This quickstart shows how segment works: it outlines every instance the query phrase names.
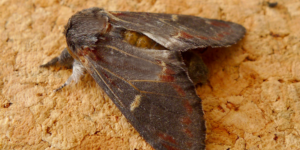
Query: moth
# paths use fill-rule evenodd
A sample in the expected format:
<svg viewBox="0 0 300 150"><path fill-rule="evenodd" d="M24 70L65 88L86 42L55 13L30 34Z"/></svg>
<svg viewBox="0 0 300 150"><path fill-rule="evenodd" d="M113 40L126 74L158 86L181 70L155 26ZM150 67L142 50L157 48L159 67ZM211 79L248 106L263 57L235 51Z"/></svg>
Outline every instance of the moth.
<svg viewBox="0 0 300 150"><path fill-rule="evenodd" d="M144 139L154 148L158 150L187 150L185 149L198 150L205 149L205 144L206 130L202 107L201 100L197 95L195 89L195 85L204 82L207 78L207 69L197 51L203 51L208 47L225 47L236 43L245 35L245 28L238 24L219 20L209 19L186 15L164 14L157 13L135 12L106 11L100 8L90 8L78 12L70 18L65 28L64 34L67 42L67 48L63 50L60 56L41 66L46 67L57 65L62 65L68 67L73 67L73 72L64 85L59 88L58 90L69 84L73 81L78 81L84 72L88 72L105 92Z"/></svg>

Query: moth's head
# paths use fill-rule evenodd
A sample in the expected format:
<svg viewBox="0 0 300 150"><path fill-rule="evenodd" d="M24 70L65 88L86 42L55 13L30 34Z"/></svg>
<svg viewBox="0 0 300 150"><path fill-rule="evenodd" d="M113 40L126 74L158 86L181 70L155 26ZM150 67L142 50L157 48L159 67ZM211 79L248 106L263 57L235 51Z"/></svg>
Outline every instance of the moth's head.
<svg viewBox="0 0 300 150"><path fill-rule="evenodd" d="M70 18L65 28L64 34L65 34L68 46L70 50L75 51L79 48L86 47L92 47L97 42L100 40L105 38L105 34L108 32L110 25L108 21L108 17L104 14L106 14L104 10L100 8L89 8L78 12Z"/></svg>

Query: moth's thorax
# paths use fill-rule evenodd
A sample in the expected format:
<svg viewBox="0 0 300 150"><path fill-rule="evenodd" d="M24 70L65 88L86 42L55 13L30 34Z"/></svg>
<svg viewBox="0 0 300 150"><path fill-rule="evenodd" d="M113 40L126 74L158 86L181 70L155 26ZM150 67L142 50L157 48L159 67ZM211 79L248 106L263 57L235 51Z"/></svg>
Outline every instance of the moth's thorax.
<svg viewBox="0 0 300 150"><path fill-rule="evenodd" d="M69 48L74 52L76 52L76 50L81 49L85 47L89 47L95 45L99 40L104 39L105 35L105 34L109 32L111 28L111 26L108 21L108 17L105 14L104 9L94 8L90 9L76 13L75 15L70 18L68 23L65 28L65 34Z"/></svg>

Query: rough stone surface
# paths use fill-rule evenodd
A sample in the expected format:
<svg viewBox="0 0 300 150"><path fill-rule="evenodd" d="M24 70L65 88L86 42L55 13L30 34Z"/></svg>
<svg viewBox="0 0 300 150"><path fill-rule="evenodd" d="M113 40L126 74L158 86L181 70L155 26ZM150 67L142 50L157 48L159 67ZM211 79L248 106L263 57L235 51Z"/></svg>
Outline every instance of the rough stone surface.
<svg viewBox="0 0 300 150"><path fill-rule="evenodd" d="M71 73L71 70L53 67L49 69L39 68L39 65L48 61L59 54L66 44L63 34L64 26L72 14L84 8L95 7L102 7L107 10L130 11L140 11L185 14L226 20L241 24L246 27L247 33L244 39L236 45L227 48L209 49L202 56L210 71L209 82L205 85L197 87L197 91L203 102L207 131L206 145L208 150L225 150L229 148L234 150L251 149L300 149L300 49L300 0L277 0L278 4L275 8L268 7L267 1L259 0L209 0L205 1L193 0L189 1L177 0L93 0L86 1L78 0L30 0L26 1L18 0L0 0L0 125L0 149L44 149L48 150L69 149L132 149L146 150L153 149L139 135L107 96L96 84L90 76L86 75L80 82L53 94L53 90L63 84Z"/></svg>

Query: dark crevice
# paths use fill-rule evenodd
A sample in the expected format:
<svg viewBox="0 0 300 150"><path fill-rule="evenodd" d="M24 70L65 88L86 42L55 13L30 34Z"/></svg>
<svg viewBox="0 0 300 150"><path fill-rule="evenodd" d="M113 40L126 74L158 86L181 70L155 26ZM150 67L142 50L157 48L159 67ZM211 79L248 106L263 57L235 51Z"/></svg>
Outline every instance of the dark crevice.
<svg viewBox="0 0 300 150"><path fill-rule="evenodd" d="M273 139L276 141L278 140L278 136L275 134Z"/></svg>
<svg viewBox="0 0 300 150"><path fill-rule="evenodd" d="M243 62L252 61L256 61L256 58L249 56L247 56L243 61Z"/></svg>
<svg viewBox="0 0 300 150"><path fill-rule="evenodd" d="M4 108L8 108L14 103L8 102L4 104L3 107Z"/></svg>
<svg viewBox="0 0 300 150"><path fill-rule="evenodd" d="M282 79L278 79L278 82L283 83L285 81Z"/></svg>
<svg viewBox="0 0 300 150"><path fill-rule="evenodd" d="M43 96L43 93L38 93L35 95L39 96Z"/></svg>
<svg viewBox="0 0 300 150"><path fill-rule="evenodd" d="M278 4L278 2L267 2L268 6L268 7L273 8L275 8Z"/></svg>

